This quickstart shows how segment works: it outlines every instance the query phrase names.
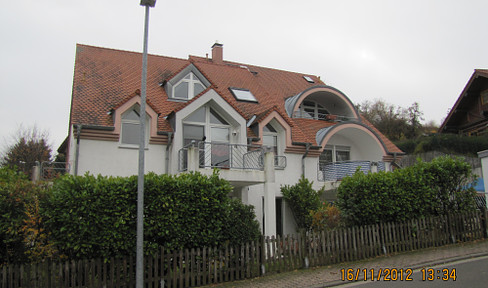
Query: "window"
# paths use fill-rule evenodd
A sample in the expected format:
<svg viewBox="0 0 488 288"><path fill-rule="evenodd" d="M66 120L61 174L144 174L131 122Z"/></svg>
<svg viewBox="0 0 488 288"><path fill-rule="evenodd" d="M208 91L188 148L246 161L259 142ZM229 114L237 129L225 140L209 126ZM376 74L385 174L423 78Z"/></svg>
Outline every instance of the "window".
<svg viewBox="0 0 488 288"><path fill-rule="evenodd" d="M277 131L269 124L267 124L263 129L263 145L271 147L276 157L277 154L278 156L278 144L277 146L278 140L277 142L278 135Z"/></svg>
<svg viewBox="0 0 488 288"><path fill-rule="evenodd" d="M307 76L303 76L303 77L307 82L311 83L315 83L313 79L311 77Z"/></svg>
<svg viewBox="0 0 488 288"><path fill-rule="evenodd" d="M323 151L319 157L319 166L320 176L322 180L329 181L336 181L342 179L346 175L353 174L356 168L349 161L351 160L350 155L350 147L346 146L332 145L326 145Z"/></svg>
<svg viewBox="0 0 488 288"><path fill-rule="evenodd" d="M484 90L486 91L482 91L481 94L481 99L482 105L484 105L488 104L488 90Z"/></svg>
<svg viewBox="0 0 488 288"><path fill-rule="evenodd" d="M267 125L263 127L263 146L266 146L271 148L274 153L275 157L274 158L274 164L276 168L283 169L286 167L286 158L283 156L279 156L279 146L278 142L279 137L279 133L272 125L268 123Z"/></svg>
<svg viewBox="0 0 488 288"><path fill-rule="evenodd" d="M201 146L200 155L200 166L223 167L229 167L230 163L230 153L229 149L230 135L230 126L228 122L212 108L206 106L200 108L187 117L184 121L183 130L183 144L188 145L193 140L198 143L204 139L206 144Z"/></svg>
<svg viewBox="0 0 488 288"><path fill-rule="evenodd" d="M173 98L184 99L191 99L206 89L206 88L197 76L192 72L190 73L173 86Z"/></svg>
<svg viewBox="0 0 488 288"><path fill-rule="evenodd" d="M322 166L329 163L341 162L346 161L350 161L350 147L346 146L330 145L326 145L325 149L323 151L319 157L319 164Z"/></svg>
<svg viewBox="0 0 488 288"><path fill-rule="evenodd" d="M257 103L258 102L252 92L246 89L233 88L229 88L232 93L236 99L242 101L253 102Z"/></svg>
<svg viewBox="0 0 488 288"><path fill-rule="evenodd" d="M140 115L139 111L140 106L136 105L121 115L121 131L120 144L128 146L135 146L133 147L139 146L140 140ZM146 119L146 140L148 135L149 127L149 122L147 117Z"/></svg>
<svg viewBox="0 0 488 288"><path fill-rule="evenodd" d="M301 117L306 118L322 120L325 120L327 116L329 113L323 106L315 102L311 101L303 101L299 108L300 113Z"/></svg>

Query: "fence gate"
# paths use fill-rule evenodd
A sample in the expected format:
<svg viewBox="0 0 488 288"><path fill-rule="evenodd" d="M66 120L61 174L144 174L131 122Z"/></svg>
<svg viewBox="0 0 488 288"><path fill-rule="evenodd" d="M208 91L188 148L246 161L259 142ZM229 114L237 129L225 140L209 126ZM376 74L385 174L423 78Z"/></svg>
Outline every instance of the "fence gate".
<svg viewBox="0 0 488 288"><path fill-rule="evenodd" d="M70 167L69 163L65 162L52 162L46 161L41 163L41 167L40 171L41 175L40 175L42 180L48 180L70 172Z"/></svg>

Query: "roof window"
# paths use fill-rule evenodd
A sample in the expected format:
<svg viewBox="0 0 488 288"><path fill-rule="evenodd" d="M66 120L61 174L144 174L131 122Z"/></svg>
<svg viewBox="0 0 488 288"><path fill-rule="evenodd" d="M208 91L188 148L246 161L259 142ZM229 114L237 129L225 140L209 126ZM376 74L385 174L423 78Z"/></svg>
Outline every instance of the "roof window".
<svg viewBox="0 0 488 288"><path fill-rule="evenodd" d="M307 82L311 83L315 83L315 82L311 77L307 76L303 76L303 77Z"/></svg>
<svg viewBox="0 0 488 288"><path fill-rule="evenodd" d="M234 88L229 88L229 89L237 100L242 101L259 103L255 97L252 93L252 92L246 89Z"/></svg>

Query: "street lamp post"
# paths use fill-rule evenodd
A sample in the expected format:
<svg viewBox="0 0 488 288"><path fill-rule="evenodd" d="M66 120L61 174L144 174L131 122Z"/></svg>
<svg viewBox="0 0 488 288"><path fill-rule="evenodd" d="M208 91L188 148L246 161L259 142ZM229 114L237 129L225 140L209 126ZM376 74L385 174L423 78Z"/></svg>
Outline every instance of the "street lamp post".
<svg viewBox="0 0 488 288"><path fill-rule="evenodd" d="M140 139L139 146L138 179L137 204L137 228L136 251L136 288L144 288L144 255L143 244L144 240L143 236L144 230L144 172L145 135L146 109L146 93L147 71L147 55L148 37L149 15L149 11L150 7L154 7L156 0L141 0L140 5L145 7L145 20L144 29L143 54L141 84L141 94L140 117Z"/></svg>

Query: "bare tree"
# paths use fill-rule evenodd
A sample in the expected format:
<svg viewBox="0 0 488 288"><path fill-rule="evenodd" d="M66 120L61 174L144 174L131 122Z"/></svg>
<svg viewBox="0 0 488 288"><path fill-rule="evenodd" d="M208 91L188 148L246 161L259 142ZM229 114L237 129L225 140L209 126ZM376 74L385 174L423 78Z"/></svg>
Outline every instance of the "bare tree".
<svg viewBox="0 0 488 288"><path fill-rule="evenodd" d="M409 107L405 108L388 103L381 99L377 99L372 102L367 100L357 106L360 113L380 131L388 138L393 141L416 138L425 132L421 123L424 119L418 103L416 102Z"/></svg>

